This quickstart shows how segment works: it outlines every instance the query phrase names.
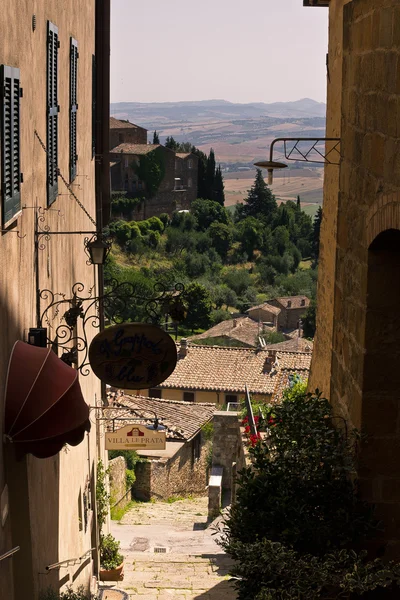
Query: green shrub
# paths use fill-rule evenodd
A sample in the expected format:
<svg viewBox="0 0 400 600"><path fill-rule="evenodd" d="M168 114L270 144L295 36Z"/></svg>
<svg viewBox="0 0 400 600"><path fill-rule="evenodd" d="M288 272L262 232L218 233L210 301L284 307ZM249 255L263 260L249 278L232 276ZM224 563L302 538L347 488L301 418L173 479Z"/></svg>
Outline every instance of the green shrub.
<svg viewBox="0 0 400 600"><path fill-rule="evenodd" d="M86 593L83 586L81 586L74 590L70 587L65 592L61 592L57 591L52 588L47 588L46 590L39 592L39 600L97 600L99 596L95 596L89 593Z"/></svg>
<svg viewBox="0 0 400 600"><path fill-rule="evenodd" d="M109 570L114 569L121 565L123 561L123 557L119 551L120 547L120 543L110 534L105 536L101 536L100 551L100 564L102 569Z"/></svg>
<svg viewBox="0 0 400 600"><path fill-rule="evenodd" d="M291 599L308 600L358 597L368 590L390 586L393 581L400 582L400 566L393 563L384 563L379 560L367 561L366 553L354 551L376 535L377 527L371 508L358 499L355 478L355 443L358 438L357 432L347 433L342 420L336 418L329 403L317 391L315 395L305 393L305 383L298 383L286 392L282 403L264 407L265 420L269 428L268 437L250 449L253 464L239 474L239 487L235 503L225 521L221 544L237 563L231 573L238 578L239 600L275 600Z"/></svg>

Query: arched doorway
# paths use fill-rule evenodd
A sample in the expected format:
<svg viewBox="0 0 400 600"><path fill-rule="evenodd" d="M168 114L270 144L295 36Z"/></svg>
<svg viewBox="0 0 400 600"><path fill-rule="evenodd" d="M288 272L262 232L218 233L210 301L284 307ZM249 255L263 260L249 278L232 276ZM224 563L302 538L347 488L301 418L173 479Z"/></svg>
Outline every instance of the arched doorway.
<svg viewBox="0 0 400 600"><path fill-rule="evenodd" d="M366 437L362 443L359 474L364 497L376 505L377 517L382 520L385 527L384 538L389 541L388 554L400 554L400 230L390 229L379 234L371 244L368 251L368 269L364 365L362 399L362 430Z"/></svg>

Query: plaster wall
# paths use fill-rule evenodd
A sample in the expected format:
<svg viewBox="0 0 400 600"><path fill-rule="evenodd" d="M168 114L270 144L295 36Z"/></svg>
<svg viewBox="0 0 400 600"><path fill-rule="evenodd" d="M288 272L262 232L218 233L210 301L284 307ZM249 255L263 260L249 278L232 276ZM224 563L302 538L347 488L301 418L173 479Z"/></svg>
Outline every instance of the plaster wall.
<svg viewBox="0 0 400 600"><path fill-rule="evenodd" d="M213 403L221 406L225 406L225 395L237 395L239 402L244 396L244 390L242 393L232 392L226 392L222 391L218 392L214 391L194 390L172 389L166 388L162 390L162 398L177 401L183 401L184 397L184 392L189 391L194 391L195 395L195 402L202 403ZM268 402L272 395L264 394L265 395L257 394L251 394L252 399L256 401L263 401ZM149 396L149 390L139 390L137 395ZM125 392L129 394L129 391Z"/></svg>
<svg viewBox="0 0 400 600"><path fill-rule="evenodd" d="M7 365L12 346L17 339L25 340L28 328L36 326L36 304L34 239L35 219L38 207L46 208L46 154L33 133L36 129L46 144L46 59L47 19L58 26L60 43L58 80L59 118L58 149L58 165L65 178L69 179L69 55L71 35L78 41L79 58L78 63L77 174L73 189L89 213L95 218L95 199L94 162L92 155L92 56L94 52L95 0L83 3L77 0L61 3L56 0L19 1L3 0L0 21L0 63L20 68L23 93L21 100L21 168L24 178L21 188L21 204L25 207L15 220L14 227L0 236L0 254L2 258L0 270L0 425L3 413L3 394ZM90 480L93 488L96 446L94 426L80 446L67 448L55 457L39 460L30 455L17 468L10 457L8 474L4 472L4 463L0 449L0 491L6 481L15 490L10 492L11 517L0 535L0 549L8 549L9 543L21 546L21 550L12 560L14 575L15 600L36 598L40 589L52 585L57 589L67 584L88 586L93 570L92 558L72 568L52 571L48 576L41 575L48 564L80 556L92 547L93 542L90 530L80 530L78 501ZM77 281L83 282L86 290L93 285L97 292L95 268L87 266L82 235L52 236L38 255L39 288L64 293L69 297L72 284ZM94 226L72 198L59 177L59 196L45 214L43 225L48 225L51 231L70 231L93 230ZM92 405L100 397L100 383L93 375L79 378L86 401ZM0 570L0 590L7 588L7 598L11 598L10 568ZM26 497L16 499L17 488L26 490ZM50 336L54 336L54 327L60 322L56 318L51 324ZM33 12L36 16L36 29L31 28ZM16 229L21 233L22 239L15 234Z"/></svg>

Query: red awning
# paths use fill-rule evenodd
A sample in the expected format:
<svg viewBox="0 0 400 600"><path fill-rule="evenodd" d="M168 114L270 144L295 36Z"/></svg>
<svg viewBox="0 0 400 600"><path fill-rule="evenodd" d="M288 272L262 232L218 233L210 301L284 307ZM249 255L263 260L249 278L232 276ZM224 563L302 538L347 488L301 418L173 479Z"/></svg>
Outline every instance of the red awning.
<svg viewBox="0 0 400 600"><path fill-rule="evenodd" d="M61 361L51 349L36 347L17 340L11 354L7 376L5 400L5 436L9 441L17 444L18 449L25 453L31 453L41 459L57 454L65 444L76 446L83 440L85 432L90 430L89 409L82 395L78 379L78 372Z"/></svg>

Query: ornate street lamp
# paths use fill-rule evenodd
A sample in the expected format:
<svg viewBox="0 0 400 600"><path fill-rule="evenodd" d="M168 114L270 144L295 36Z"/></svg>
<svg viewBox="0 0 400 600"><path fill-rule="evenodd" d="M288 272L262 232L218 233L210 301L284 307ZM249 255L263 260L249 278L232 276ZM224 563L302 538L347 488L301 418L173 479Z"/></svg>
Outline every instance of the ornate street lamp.
<svg viewBox="0 0 400 600"><path fill-rule="evenodd" d="M104 265L107 257L111 249L111 241L106 241L101 233L95 233L90 239L88 238L85 239L85 250L88 255L90 259L91 264L98 265Z"/></svg>

